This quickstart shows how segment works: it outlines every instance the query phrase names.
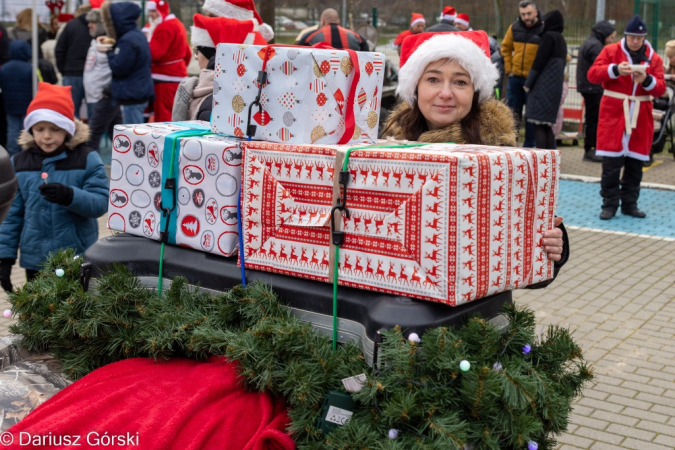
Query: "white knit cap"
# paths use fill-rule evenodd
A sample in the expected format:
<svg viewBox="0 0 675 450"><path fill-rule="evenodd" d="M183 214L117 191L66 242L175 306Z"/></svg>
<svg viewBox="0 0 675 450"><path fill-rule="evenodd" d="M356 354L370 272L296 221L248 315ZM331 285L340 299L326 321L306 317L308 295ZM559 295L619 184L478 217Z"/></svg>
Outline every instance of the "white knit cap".
<svg viewBox="0 0 675 450"><path fill-rule="evenodd" d="M416 91L418 83L428 64L438 60L449 59L461 65L469 74L474 85L474 89L479 92L479 99L481 103L490 98L494 87L499 77L498 71L490 58L488 35L483 31L467 31L465 32L435 33L422 33L407 37L402 43L400 62L401 66L398 78L399 82L396 92L402 99L412 105L417 97Z"/></svg>

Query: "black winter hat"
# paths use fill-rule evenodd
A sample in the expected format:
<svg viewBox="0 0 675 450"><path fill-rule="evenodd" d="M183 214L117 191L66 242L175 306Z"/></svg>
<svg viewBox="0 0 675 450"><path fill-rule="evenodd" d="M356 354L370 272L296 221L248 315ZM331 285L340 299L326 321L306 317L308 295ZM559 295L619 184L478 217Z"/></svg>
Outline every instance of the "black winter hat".
<svg viewBox="0 0 675 450"><path fill-rule="evenodd" d="M639 15L635 15L627 24L625 29L624 34L628 35L641 36L647 36L647 27L644 21L640 17Z"/></svg>

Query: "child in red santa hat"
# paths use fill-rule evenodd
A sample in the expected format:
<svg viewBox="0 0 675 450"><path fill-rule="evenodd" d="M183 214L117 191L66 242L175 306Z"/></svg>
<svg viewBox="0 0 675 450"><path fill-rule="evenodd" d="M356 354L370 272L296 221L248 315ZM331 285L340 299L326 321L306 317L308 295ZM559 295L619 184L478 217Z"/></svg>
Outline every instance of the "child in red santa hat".
<svg viewBox="0 0 675 450"><path fill-rule="evenodd" d="M100 156L85 145L89 134L88 126L75 119L71 88L40 82L37 93L28 108L19 142L24 150L11 158L20 185L7 216L0 226L0 285L7 291L13 290L9 278L20 247L20 265L25 269L28 280L34 278L49 253L66 248L74 248L79 255L98 239L98 224L96 219L106 213L108 204L108 177Z"/></svg>

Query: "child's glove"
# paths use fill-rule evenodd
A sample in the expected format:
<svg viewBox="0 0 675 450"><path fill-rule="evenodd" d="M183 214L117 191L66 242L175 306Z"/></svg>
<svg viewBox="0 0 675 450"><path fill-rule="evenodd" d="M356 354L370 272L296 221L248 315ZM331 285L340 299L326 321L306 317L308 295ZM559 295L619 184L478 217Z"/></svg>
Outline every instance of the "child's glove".
<svg viewBox="0 0 675 450"><path fill-rule="evenodd" d="M47 201L68 207L72 202L73 196L73 188L59 183L46 183L39 186L40 193L44 196Z"/></svg>
<svg viewBox="0 0 675 450"><path fill-rule="evenodd" d="M0 285L6 292L11 293L13 289L11 282L11 271L14 264L15 260L2 259L4 260L0 260Z"/></svg>

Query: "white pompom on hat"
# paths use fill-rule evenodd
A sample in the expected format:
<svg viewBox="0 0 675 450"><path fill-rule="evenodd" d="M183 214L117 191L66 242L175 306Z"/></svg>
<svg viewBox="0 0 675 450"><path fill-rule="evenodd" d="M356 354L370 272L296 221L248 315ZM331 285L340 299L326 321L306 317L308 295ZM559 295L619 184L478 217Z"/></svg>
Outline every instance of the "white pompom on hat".
<svg viewBox="0 0 675 450"><path fill-rule="evenodd" d="M223 17L209 17L196 13L193 17L194 26L191 29L191 43L193 47L207 47L214 48L220 43L245 44L266 45L266 42L261 41L261 35L259 32L259 25L257 25L255 19L241 20Z"/></svg>
<svg viewBox="0 0 675 450"><path fill-rule="evenodd" d="M474 85L474 89L479 92L479 101L483 102L492 96L492 91L499 77L498 70L491 61L488 37L484 31L465 31L467 32L423 33L409 36L402 42L400 59L399 82L396 92L402 99L412 105L417 97L417 85L428 64L438 60L449 59L458 63L468 72Z"/></svg>
<svg viewBox="0 0 675 450"><path fill-rule="evenodd" d="M258 31L266 41L271 41L274 37L274 32L272 27L264 23L257 11L253 0L205 0L202 8L206 12L218 17L223 17L242 20L256 19L258 26Z"/></svg>

